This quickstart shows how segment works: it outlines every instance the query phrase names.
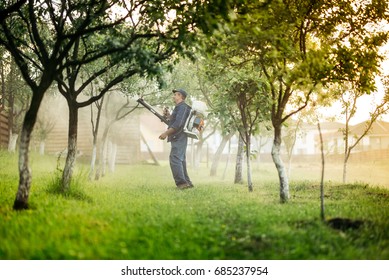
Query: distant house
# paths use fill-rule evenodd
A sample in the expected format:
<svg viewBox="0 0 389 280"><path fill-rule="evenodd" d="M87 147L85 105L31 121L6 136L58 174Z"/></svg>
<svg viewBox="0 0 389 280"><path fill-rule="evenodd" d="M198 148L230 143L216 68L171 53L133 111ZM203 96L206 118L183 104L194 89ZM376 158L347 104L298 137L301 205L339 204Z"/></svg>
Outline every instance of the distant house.
<svg viewBox="0 0 389 280"><path fill-rule="evenodd" d="M296 135L296 140L293 146L292 155L297 156L316 155L320 154L320 144L319 131L317 125L305 123L300 123L297 132L294 131L295 129L296 122L292 122L289 126L283 128L283 140L281 153L285 155L287 154L287 138L286 140L287 134ZM341 130L344 125L337 122L325 122L320 124L326 153L338 153L342 151L343 137ZM262 143L264 143L260 149L262 154L270 154L272 149L273 139L272 134L261 138ZM256 146L255 149L259 150Z"/></svg>
<svg viewBox="0 0 389 280"><path fill-rule="evenodd" d="M139 162L141 158L140 143L141 139L140 132L140 116L135 112L126 118L117 122L111 127L109 137L109 144L108 149L115 149L116 153L116 163L126 163L126 164ZM63 98L61 96L47 112L40 111L40 114L50 114L55 121L54 127L50 132L45 143L45 153L55 155L66 154L68 136L68 110ZM92 154L93 144L91 113L90 107L79 109L78 134L77 142L78 156L89 160ZM103 134L105 123L104 117L102 118L99 130L99 138Z"/></svg>
<svg viewBox="0 0 389 280"><path fill-rule="evenodd" d="M389 149L389 123L382 121L376 121L373 125L368 134L364 136L364 137L353 150L353 152L380 150ZM337 122L325 122L320 124L321 128L325 153L335 155L344 153L344 135L342 130L346 127L344 124ZM305 124L301 126L301 133L299 133L297 138L293 153L295 155L311 155L320 153L320 140L317 126ZM349 143L351 146L364 131L366 126L365 122L361 122L361 123L351 126L349 136Z"/></svg>
<svg viewBox="0 0 389 280"><path fill-rule="evenodd" d="M374 123L369 132L355 148L356 151L367 151L378 150L389 149L389 122L381 121L379 120ZM365 121L354 126L350 130L351 137L352 139L354 134L358 136L362 134L366 126Z"/></svg>

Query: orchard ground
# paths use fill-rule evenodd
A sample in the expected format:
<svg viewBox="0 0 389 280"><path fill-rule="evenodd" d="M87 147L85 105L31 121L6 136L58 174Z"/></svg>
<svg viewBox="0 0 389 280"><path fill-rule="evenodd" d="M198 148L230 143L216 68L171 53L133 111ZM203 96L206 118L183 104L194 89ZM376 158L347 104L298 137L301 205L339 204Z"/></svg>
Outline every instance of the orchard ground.
<svg viewBox="0 0 389 280"><path fill-rule="evenodd" d="M389 162L379 162L350 165L348 175L350 183L341 184L342 170L341 165L327 164L325 176L325 211L327 219L340 217L364 222L360 227L338 230L320 220L320 163L297 163L292 166L290 184L290 202L280 205L277 174L271 162L253 166L254 191L249 193L245 184L233 184L234 169L232 165L228 168L225 179L221 179L224 167L222 163L217 177L208 177L209 171L205 166L189 171L196 188L181 191L175 189L167 161L160 166L146 165L119 165L114 173L109 173L97 182L87 180L88 165L78 162L70 192L66 194L59 193L57 187L60 171L55 157L32 154L31 163L33 178L29 201L31 209L23 211L13 211L12 206L18 186L17 156L0 151L0 259L74 259L109 260L114 259L143 260L168 260L289 259L337 259L364 260L389 259L389 180L386 176Z"/></svg>

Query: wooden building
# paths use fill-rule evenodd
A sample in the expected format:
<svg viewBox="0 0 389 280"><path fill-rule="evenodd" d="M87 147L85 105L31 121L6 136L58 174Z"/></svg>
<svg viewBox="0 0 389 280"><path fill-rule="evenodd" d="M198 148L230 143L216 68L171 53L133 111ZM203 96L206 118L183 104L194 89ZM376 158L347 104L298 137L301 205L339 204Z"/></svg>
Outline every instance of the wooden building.
<svg viewBox="0 0 389 280"><path fill-rule="evenodd" d="M140 140L141 142L140 129L140 119L138 114L134 113L126 118L115 123L111 128L109 134L109 149L113 147L116 151L116 163L121 164L131 164L141 161ZM54 127L50 132L45 143L45 153L57 156L61 153L65 155L67 150L68 130L68 110L62 96L57 102L53 103L55 108L51 107L51 111L43 111L39 114L48 114L54 119ZM93 148L93 143L91 115L91 109L89 107L79 109L78 135L77 146L79 159L90 160ZM98 134L100 139L105 127L106 120L102 118Z"/></svg>
<svg viewBox="0 0 389 280"><path fill-rule="evenodd" d="M2 110L0 110L0 148L7 148L8 144L9 135L8 120L6 112Z"/></svg>

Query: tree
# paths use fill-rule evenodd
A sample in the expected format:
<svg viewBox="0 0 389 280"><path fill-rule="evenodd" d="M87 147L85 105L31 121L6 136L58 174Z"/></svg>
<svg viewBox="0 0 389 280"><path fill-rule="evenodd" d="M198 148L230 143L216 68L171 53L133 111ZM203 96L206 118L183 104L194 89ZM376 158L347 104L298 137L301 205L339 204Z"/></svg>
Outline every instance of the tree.
<svg viewBox="0 0 389 280"><path fill-rule="evenodd" d="M261 154L262 148L266 146L269 142L271 139L272 132L271 129L271 125L269 121L263 123L259 125L259 131L255 138L256 146L257 149L256 154L257 168L259 171L261 160Z"/></svg>
<svg viewBox="0 0 389 280"><path fill-rule="evenodd" d="M287 202L289 198L289 184L285 168L280 156L282 140L282 126L291 117L305 108L308 104L312 93L316 91L318 86L350 80L354 80L360 88L372 88L371 78L377 70L377 64L380 58L377 54L377 47L383 44L387 38L387 34L374 29L381 21L385 20L388 2L378 0L373 3L349 0L337 1L283 1L244 1L236 7L233 22L226 27L224 32L229 40L222 45L227 45L247 61L257 65L258 76L265 80L269 87L268 94L271 107L271 119L274 131L274 138L272 152L272 157L278 172L280 184L280 202Z"/></svg>
<svg viewBox="0 0 389 280"><path fill-rule="evenodd" d="M240 114L238 119L234 118L240 137L245 144L246 159L247 167L247 175L248 191L253 191L251 171L251 142L253 134L258 130L258 123L266 119L266 108L267 104L266 100L261 100L261 97L265 96L261 91L266 90L266 86L262 85L258 82L253 80L247 80L241 79L241 81L234 83L229 94L235 100ZM231 116L234 117L233 113Z"/></svg>
<svg viewBox="0 0 389 280"><path fill-rule="evenodd" d="M200 140L197 144L198 153L200 153L203 143L214 134L218 131L221 133L222 137L221 141L212 159L210 171L210 176L216 176L217 174L219 163L226 145L232 138L236 131L233 127L231 117L228 111L226 111L222 100L218 99L218 94L214 94L220 91L218 87L218 81L216 76L213 72L218 63L216 60L210 60L203 56L205 54L200 52L196 58L195 72L194 74L200 93L201 98L203 98L207 104L209 113L207 117L205 130L207 134L204 138L202 134ZM207 41L205 37L203 41Z"/></svg>
<svg viewBox="0 0 389 280"><path fill-rule="evenodd" d="M300 117L299 117L296 122L291 122L286 124L287 129L284 138L283 136L283 141L285 144L286 151L288 160L288 165L287 172L289 178L291 174L291 169L293 152L297 139L299 130L301 129L301 125L302 121Z"/></svg>
<svg viewBox="0 0 389 280"><path fill-rule="evenodd" d="M7 63L5 62L6 60L6 53L3 47L0 46L0 86L1 90L0 95L0 114L4 109L4 104L5 102L4 97L6 93L6 86L5 88L6 82L6 68Z"/></svg>
<svg viewBox="0 0 389 280"><path fill-rule="evenodd" d="M104 101L104 95L101 99L94 102L97 111L96 113L96 117L94 117L94 107L92 106L90 107L91 111L91 120L92 128L93 142L91 162L90 166L89 179L92 180L95 169L95 166L97 158L97 152L98 134L100 126L101 117ZM92 92L93 95L93 86L91 90Z"/></svg>
<svg viewBox="0 0 389 280"><path fill-rule="evenodd" d="M21 134L19 154L19 185L14 204L14 209L27 209L32 176L29 165L29 148L31 136L37 117L37 113L45 93L54 80L64 85L62 78L70 77L63 72L72 67L74 71L83 64L91 62L113 54L132 55L124 58L135 61L142 50L139 45L131 45L136 39L144 40L148 37L158 37L163 40L152 40L155 47L171 51L176 50L184 50L185 42L190 44L193 40L184 40L186 33L195 39L193 30L198 27L208 32L212 30L215 26L214 18L216 14L226 13L230 5L223 5L209 1L208 5L203 5L202 1L194 1L189 4L185 4L180 1L129 1L113 0L100 1L92 0L66 0L62 1L42 0L15 1L7 0L0 5L0 14L4 15L0 22L0 44L8 50L18 66L24 79L33 92L29 108L24 118ZM164 27L176 36L175 43L169 45L164 39ZM69 59L69 54L79 54L74 50L82 46L88 55ZM140 29L140 33L123 33L127 24ZM139 68L145 68L143 62L150 63L149 57L140 55ZM71 130L68 137L74 141L75 130ZM154 28L154 33L148 35L142 32ZM71 167L63 177L69 178L71 174ZM121 5L123 13L114 13ZM175 18L168 18L169 12L175 13ZM146 16L146 25L138 25L143 21ZM112 35L111 40L104 40L108 35ZM77 117L74 113L71 117L73 122ZM67 102L74 102L75 98L69 98ZM73 108L79 105L72 103ZM116 59L120 59L120 55L116 55ZM124 35L129 35L130 41Z"/></svg>
<svg viewBox="0 0 389 280"><path fill-rule="evenodd" d="M28 104L31 97L31 94L29 90L26 86L15 63L12 58L5 54L3 61L7 66L4 72L4 79L2 84L3 90L3 101L8 117L9 136L8 147L8 152L15 152L20 129L21 127L23 115L25 114L28 108Z"/></svg>
<svg viewBox="0 0 389 280"><path fill-rule="evenodd" d="M210 172L210 176L216 176L217 174L217 170L219 165L220 159L227 143L228 143L234 134L234 132L230 132L229 134L223 135L222 134L222 139L214 155L214 157L211 166Z"/></svg>
<svg viewBox="0 0 389 280"><path fill-rule="evenodd" d="M36 137L39 143L39 154L44 156L45 152L45 145L47 138L48 140L49 135L54 128L56 124L58 116L54 114L48 114L51 110L52 106L52 102L51 98L55 95L51 94L46 96L46 97L43 101L39 112L37 118L36 128L34 130L33 137Z"/></svg>
<svg viewBox="0 0 389 280"><path fill-rule="evenodd" d="M325 162L324 149L322 133L320 124L319 117L317 117L317 126L319 134L320 144L321 164L321 171L320 190L320 203L321 201L320 208L320 212L321 220L324 221L325 221L325 216L324 197L324 180L325 166Z"/></svg>
<svg viewBox="0 0 389 280"><path fill-rule="evenodd" d="M231 131L238 131L245 145L246 158L247 162L247 179L249 192L253 190L251 175L251 145L252 137L258 130L259 126L259 122L266 120L268 111L267 108L268 104L266 94L262 93L268 87L264 82L251 74L255 71L255 66L248 61L242 56L236 55L233 48L231 49L225 42L217 43L221 45L215 50L208 50L213 54L213 58L209 60L208 71L213 73L209 75L216 81L218 81L217 90L212 96L213 102L213 109L218 116L223 118L222 123L228 123L227 127L231 127ZM225 144L229 139L223 139ZM238 155L237 159L241 159Z"/></svg>
<svg viewBox="0 0 389 280"><path fill-rule="evenodd" d="M101 177L104 177L106 173L108 146L110 139L110 135L115 134L117 131L111 132L111 131L115 123L125 118L134 112L138 108L139 104L134 105L134 101L131 100L131 97L138 96L151 95L155 96L157 95L154 90L155 83L153 81L142 79L142 77L134 76L120 83L115 91L108 95L107 99L104 103L104 118L105 120L103 128L103 132L100 143L99 164L95 176L96 181ZM115 163L111 160L110 168L113 172L112 168ZM114 154L108 157L113 158Z"/></svg>
<svg viewBox="0 0 389 280"><path fill-rule="evenodd" d="M0 32L0 43L8 50L18 66L25 81L32 91L32 96L29 108L25 115L21 132L19 151L19 185L14 204L14 209L27 209L32 176L29 165L29 148L32 132L37 119L38 111L45 93L52 83L65 68L66 64L65 59L68 53L75 45L79 38L95 34L99 30L105 30L112 27L101 20L107 15L108 11L116 1L98 3L94 0L84 1L82 5L76 1L69 1L55 2L47 0L31 0L27 1L18 1L20 5L17 10L13 9L7 10L7 17L2 18ZM76 25L69 25L70 14L77 15L78 21ZM74 66L80 65L79 61L74 61ZM7 0L8 4L13 2Z"/></svg>
<svg viewBox="0 0 389 280"><path fill-rule="evenodd" d="M351 138L352 131L350 127L350 122L355 115L357 111L357 103L361 97L366 95L366 93L361 91L357 88L353 88L352 85L347 89L346 85L343 87L345 91L342 95L341 101L345 118L345 127L342 131L344 138L344 150L343 173L343 183L346 183L347 173L347 164L350 157L352 151L360 142L371 130L372 127L378 118L389 111L389 90L388 83L389 79L386 79L386 86L385 93L380 103L375 104L371 112L369 112L370 117L365 123L365 127L359 135L354 135Z"/></svg>
<svg viewBox="0 0 389 280"><path fill-rule="evenodd" d="M243 183L243 176L244 150L244 141L239 133L238 140L238 146L236 158L235 171L234 182L235 184L239 184Z"/></svg>
<svg viewBox="0 0 389 280"><path fill-rule="evenodd" d="M194 40L194 34L189 30L195 26L193 22L189 22L183 17L177 16L172 22L169 13L173 9L178 12L185 10L189 13L196 12L197 1L191 4L176 1L160 6L154 3L141 1L126 6L127 20L123 25L114 26L95 40L88 38L80 38L66 58L68 66L56 79L61 93L66 99L69 109L69 130L68 153L62 179L62 188L64 192L69 188L76 154L78 109L89 105L97 100L116 85L124 80L137 74L143 76L150 77L162 75L162 63L168 60L177 52L182 52L185 46ZM83 89L87 88L93 80L110 71L110 76L104 86L98 89L99 94L81 102L76 99ZM79 85L75 84L81 74L80 69L89 64L91 60L96 68L91 76ZM103 54L112 47L116 50L107 57ZM74 61L82 61L82 67L76 67ZM70 18L71 22L77 23L78 19ZM102 47L104 42L108 42L107 48ZM101 60L106 63L96 63Z"/></svg>

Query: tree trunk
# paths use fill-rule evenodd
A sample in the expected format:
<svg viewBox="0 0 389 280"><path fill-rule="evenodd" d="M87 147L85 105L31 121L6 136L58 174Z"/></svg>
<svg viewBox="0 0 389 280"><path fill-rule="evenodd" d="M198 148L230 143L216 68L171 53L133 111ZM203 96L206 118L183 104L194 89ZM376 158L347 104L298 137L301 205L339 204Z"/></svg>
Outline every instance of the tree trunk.
<svg viewBox="0 0 389 280"><path fill-rule="evenodd" d="M291 174L292 157L292 155L289 155L288 158L288 166L287 170L288 178L290 178Z"/></svg>
<svg viewBox="0 0 389 280"><path fill-rule="evenodd" d="M44 95L45 89L42 88L38 91L34 92L31 101L30 107L26 113L23 123L22 128L20 141L19 148L19 161L18 165L19 171L19 184L18 189L14 203L13 209L16 210L28 209L28 201L31 184L32 177L31 172L29 165L29 147L31 139L31 135L36 121L38 112L42 99Z"/></svg>
<svg viewBox="0 0 389 280"><path fill-rule="evenodd" d="M324 176L325 166L324 147L323 140L320 123L318 119L318 121L317 124L320 138L320 142L321 160L321 173L320 190L321 210L321 217L322 221L325 221L325 217L324 198Z"/></svg>
<svg viewBox="0 0 389 280"><path fill-rule="evenodd" d="M34 123L25 119L22 130L19 149L19 183L18 190L14 204L13 208L16 210L28 209L28 200L32 177L31 175L31 171L29 167L29 146Z"/></svg>
<svg viewBox="0 0 389 280"><path fill-rule="evenodd" d="M12 78L12 74L11 77L10 89L8 89L8 106L9 110L8 115L8 127L9 131L8 146L8 151L12 153L13 153L17 150L16 149L18 134L12 132L16 131L14 127L15 119L15 97L13 91ZM11 72L13 68L14 70L14 63L11 63ZM32 125L35 125L35 121L34 124Z"/></svg>
<svg viewBox="0 0 389 280"><path fill-rule="evenodd" d="M97 108L97 115L95 121L93 118L93 106L90 107L91 111L91 121L92 127L93 141L93 145L91 162L89 176L89 180L92 180L93 174L95 169L97 157L97 151L98 135L100 124L102 108L102 105L104 101L104 96L103 96L100 101L100 102L96 101L95 104Z"/></svg>
<svg viewBox="0 0 389 280"><path fill-rule="evenodd" d="M344 158L343 167L343 182L345 185L347 178L347 165L349 157L350 154L347 151Z"/></svg>
<svg viewBox="0 0 389 280"><path fill-rule="evenodd" d="M242 169L243 171L243 157L244 153L243 152L244 148L244 144L243 139L239 136L238 148L236 160L235 173L235 177L234 182L235 184L239 184L243 182Z"/></svg>
<svg viewBox="0 0 389 280"><path fill-rule="evenodd" d="M222 179L223 180L225 179L227 172L230 159L231 151L231 138L228 142L228 153L226 163L223 174Z"/></svg>
<svg viewBox="0 0 389 280"><path fill-rule="evenodd" d="M89 176L89 180L92 180L94 171L95 169L96 162L97 156L97 144L94 139L92 152L92 156L91 160Z"/></svg>
<svg viewBox="0 0 389 280"><path fill-rule="evenodd" d="M73 104L69 104L69 119L68 142L68 147L67 156L63 173L62 179L61 190L66 193L70 188L71 181L77 153L77 139L78 117L78 107Z"/></svg>
<svg viewBox="0 0 389 280"><path fill-rule="evenodd" d="M230 134L223 136L222 142L220 144L214 156L212 163L210 172L210 176L216 176L217 172L218 164L219 164L222 153L226 145L229 140L233 135L231 132Z"/></svg>
<svg viewBox="0 0 389 280"><path fill-rule="evenodd" d="M16 147L17 141L19 135L12 132L12 128L11 130L10 128L9 133L8 150L9 152L14 153L16 151Z"/></svg>
<svg viewBox="0 0 389 280"><path fill-rule="evenodd" d="M256 160L256 169L259 170L260 170L261 162L261 152L262 142L262 138L263 137L259 136L259 139L256 139L257 143L258 150Z"/></svg>
<svg viewBox="0 0 389 280"><path fill-rule="evenodd" d="M100 141L102 141L100 145L99 152L99 158L98 163L96 169L95 176L94 180L95 178L96 181L100 179L101 175L101 167L102 163L103 151L102 152L103 147L105 144L103 139Z"/></svg>
<svg viewBox="0 0 389 280"><path fill-rule="evenodd" d="M39 149L39 153L42 157L45 153L45 142L43 139L42 141L40 141Z"/></svg>
<svg viewBox="0 0 389 280"><path fill-rule="evenodd" d="M202 159L202 153L204 141L203 140L199 140L196 144L196 147L194 159L195 159L194 164L195 169L198 169L200 166Z"/></svg>
<svg viewBox="0 0 389 280"><path fill-rule="evenodd" d="M300 118L299 118L295 128L294 131L293 139L290 148L289 146L288 155L288 166L287 170L288 178L290 178L291 174L292 164L293 152L297 139L297 133L300 126L301 120Z"/></svg>
<svg viewBox="0 0 389 280"><path fill-rule="evenodd" d="M345 139L344 154L343 171L343 183L346 183L347 169L347 164L350 153L349 150L349 138L348 140L349 134L349 120L350 118L346 116L346 123L344 139Z"/></svg>
<svg viewBox="0 0 389 280"><path fill-rule="evenodd" d="M99 156L99 162L98 166L96 170L95 176L95 180L99 180L104 174L102 175L103 170L103 166L105 163L104 159L105 155L105 151L107 146L108 136L109 131L111 126L113 122L112 122L108 124L107 124L104 129L103 135L101 140Z"/></svg>
<svg viewBox="0 0 389 280"><path fill-rule="evenodd" d="M249 138L247 141L246 153L247 169L247 178L248 188L249 192L252 192L253 190L252 178L251 169L251 163L250 156L251 150L250 145L251 147L251 142Z"/></svg>
<svg viewBox="0 0 389 280"><path fill-rule="evenodd" d="M280 186L280 199L281 203L286 203L289 199L289 187L288 178L285 169L284 164L280 156L281 142L281 125L274 125L274 138L272 150L271 155L272 153L272 158L277 170L279 178Z"/></svg>
<svg viewBox="0 0 389 280"><path fill-rule="evenodd" d="M111 173L114 173L115 169L116 158L117 152L117 145L116 143L112 143L112 147L111 152L109 158L109 169Z"/></svg>
<svg viewBox="0 0 389 280"><path fill-rule="evenodd" d="M102 155L101 176L104 177L106 173L107 160L108 154L109 149L112 144L112 142L107 138L104 144L103 143Z"/></svg>
<svg viewBox="0 0 389 280"><path fill-rule="evenodd" d="M141 139L146 146L149 154L151 157L155 165L160 166L160 164L158 160L151 149L146 140L143 134L144 133L140 133Z"/></svg>

